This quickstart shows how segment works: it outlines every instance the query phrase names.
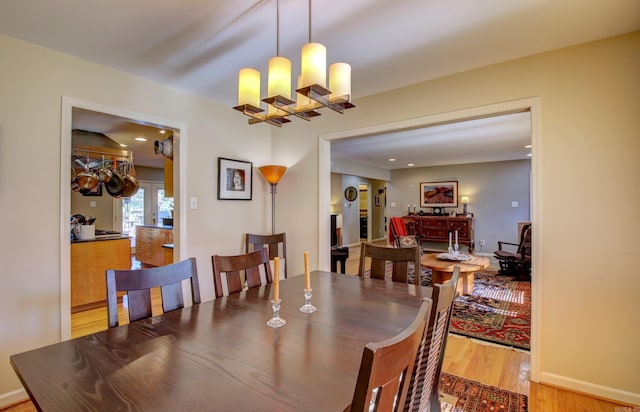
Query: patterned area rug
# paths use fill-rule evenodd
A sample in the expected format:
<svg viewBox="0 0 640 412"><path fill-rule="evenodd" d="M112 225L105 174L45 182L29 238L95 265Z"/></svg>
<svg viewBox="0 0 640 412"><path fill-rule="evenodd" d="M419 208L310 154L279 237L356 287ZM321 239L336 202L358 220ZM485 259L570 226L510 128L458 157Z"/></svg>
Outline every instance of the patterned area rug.
<svg viewBox="0 0 640 412"><path fill-rule="evenodd" d="M496 276L497 271L486 270L475 273L474 286L471 294L460 296L455 300L449 332L457 334L521 349L530 350L531 310L531 283L504 276ZM430 269L421 268L420 284L424 286L432 286ZM409 266L408 282L413 284L415 280L413 267ZM390 263L386 266L386 276L390 280L392 267ZM364 276L368 276L368 270Z"/></svg>
<svg viewBox="0 0 640 412"><path fill-rule="evenodd" d="M441 395L441 411L446 412L525 412L528 410L528 401L527 396L495 387L486 385L449 374L442 373L439 387Z"/></svg>
<svg viewBox="0 0 640 412"><path fill-rule="evenodd" d="M497 276L495 271L482 271L475 274L474 286L471 294L460 296L455 300L450 328L450 332L500 344L530 350L531 311L531 282L516 281L509 277Z"/></svg>

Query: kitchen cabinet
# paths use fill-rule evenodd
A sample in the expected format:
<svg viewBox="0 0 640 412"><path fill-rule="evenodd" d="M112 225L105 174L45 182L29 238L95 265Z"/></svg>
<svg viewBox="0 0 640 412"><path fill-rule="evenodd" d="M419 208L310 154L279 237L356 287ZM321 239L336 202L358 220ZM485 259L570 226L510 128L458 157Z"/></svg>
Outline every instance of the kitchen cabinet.
<svg viewBox="0 0 640 412"><path fill-rule="evenodd" d="M174 193L173 174L173 161L170 159L164 158L164 183L165 197L169 198L174 196L173 191Z"/></svg>
<svg viewBox="0 0 640 412"><path fill-rule="evenodd" d="M173 231L171 227L143 226L136 226L136 259L140 262L142 267L153 267L165 265L165 252L163 248L164 244L173 244Z"/></svg>
<svg viewBox="0 0 640 412"><path fill-rule="evenodd" d="M106 269L131 269L131 241L129 237L122 237L117 239L102 239L90 241L71 242L71 301L72 313L82 310L106 304Z"/></svg>

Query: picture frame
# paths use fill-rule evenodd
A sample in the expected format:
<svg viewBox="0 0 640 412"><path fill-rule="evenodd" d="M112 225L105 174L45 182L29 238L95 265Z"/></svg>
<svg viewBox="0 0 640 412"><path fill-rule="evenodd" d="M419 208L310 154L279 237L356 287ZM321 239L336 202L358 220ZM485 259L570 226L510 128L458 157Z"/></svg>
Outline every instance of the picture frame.
<svg viewBox="0 0 640 412"><path fill-rule="evenodd" d="M252 192L253 170L252 162L240 160L218 157L218 187L217 196L218 200L252 200Z"/></svg>
<svg viewBox="0 0 640 412"><path fill-rule="evenodd" d="M444 208L458 207L458 181L439 181L435 182L420 182L420 203L421 207Z"/></svg>

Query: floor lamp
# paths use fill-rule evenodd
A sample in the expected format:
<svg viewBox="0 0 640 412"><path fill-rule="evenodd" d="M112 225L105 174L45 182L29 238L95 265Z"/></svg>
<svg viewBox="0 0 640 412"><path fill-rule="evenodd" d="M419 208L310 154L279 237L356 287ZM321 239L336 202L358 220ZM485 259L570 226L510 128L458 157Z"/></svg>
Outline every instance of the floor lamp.
<svg viewBox="0 0 640 412"><path fill-rule="evenodd" d="M287 169L288 168L284 166L270 165L259 167L261 173L270 186L270 190L272 198L272 235L275 234L275 196L277 189L277 185L279 181Z"/></svg>

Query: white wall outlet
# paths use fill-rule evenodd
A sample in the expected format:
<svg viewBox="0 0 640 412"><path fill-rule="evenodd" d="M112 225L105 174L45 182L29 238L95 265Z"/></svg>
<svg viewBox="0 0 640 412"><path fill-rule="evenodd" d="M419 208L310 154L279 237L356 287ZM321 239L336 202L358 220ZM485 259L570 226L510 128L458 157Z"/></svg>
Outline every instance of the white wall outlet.
<svg viewBox="0 0 640 412"><path fill-rule="evenodd" d="M513 208L517 208L519 206L519 202L517 201L512 201L511 203L511 207Z"/></svg>
<svg viewBox="0 0 640 412"><path fill-rule="evenodd" d="M90 201L89 203L89 207L96 207L97 205L96 206L96 201Z"/></svg>
<svg viewBox="0 0 640 412"><path fill-rule="evenodd" d="M483 239L481 240L480 241L480 245L482 246L486 245L486 241Z"/></svg>
<svg viewBox="0 0 640 412"><path fill-rule="evenodd" d="M396 202L391 202L390 206L393 208L397 207L396 206Z"/></svg>
<svg viewBox="0 0 640 412"><path fill-rule="evenodd" d="M190 200L190 209L198 209L198 198L196 197L191 197Z"/></svg>

